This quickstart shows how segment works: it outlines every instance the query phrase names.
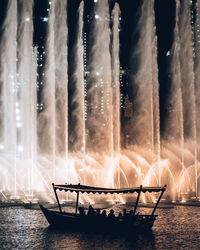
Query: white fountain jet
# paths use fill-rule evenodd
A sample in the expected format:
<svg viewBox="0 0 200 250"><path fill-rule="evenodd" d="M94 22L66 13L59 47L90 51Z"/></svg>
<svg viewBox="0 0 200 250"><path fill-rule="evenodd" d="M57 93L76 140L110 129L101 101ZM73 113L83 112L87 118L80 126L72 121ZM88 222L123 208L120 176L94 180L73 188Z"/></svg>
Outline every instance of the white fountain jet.
<svg viewBox="0 0 200 250"><path fill-rule="evenodd" d="M67 22L67 1L56 1L52 0L48 20L48 29L46 45L46 58L45 73L44 86L42 92L42 100L44 104L44 111L39 114L39 134L40 154L45 154L51 163L54 181L58 175L58 171L56 159L58 157L64 158L66 165L62 167L67 176L68 142L68 95L67 54L67 39L68 35Z"/></svg>
<svg viewBox="0 0 200 250"><path fill-rule="evenodd" d="M17 138L17 154L24 160L30 160L30 165L29 163L26 170L27 174L27 182L22 184L27 187L25 188L32 192L33 188L33 167L36 155L36 146L37 140L36 136L37 132L37 122L36 124L37 114L36 108L37 102L37 71L36 64L37 56L32 47L33 41L33 17L32 13L33 9L33 1L18 0L18 6L20 14L18 18L18 29L17 40L18 44L17 55L18 60L17 63L17 86L16 116Z"/></svg>
<svg viewBox="0 0 200 250"><path fill-rule="evenodd" d="M194 25L193 26L194 49L194 68L195 80L194 78L195 86L196 106L196 138L195 157L195 164L196 188L196 196L200 195L197 193L198 189L198 180L200 169L199 170L199 165L200 157L199 159L200 153L199 148L197 148L200 143L200 119L198 115L200 111L200 99L198 98L200 95L200 48L200 13L199 15L200 7L200 2L198 1L196 1L196 7L195 5L196 13L196 20Z"/></svg>
<svg viewBox="0 0 200 250"><path fill-rule="evenodd" d="M1 80L2 84L1 101L1 137L1 151L6 153L11 163L11 167L9 172L12 182L8 183L7 190L11 189L16 196L16 176L17 172L16 165L17 134L16 121L16 109L18 104L17 99L17 70L16 66L17 54L17 1L9 0L7 7L7 14L3 26L3 32L1 38L0 52L1 64Z"/></svg>
<svg viewBox="0 0 200 250"><path fill-rule="evenodd" d="M154 0L143 1L139 9L140 15L138 20L136 32L138 36L136 45L134 44L131 60L131 69L130 84L132 92L131 93L131 98L133 105L132 109L133 114L130 116L130 120L127 126L129 129L129 135L131 138L131 145L140 145L148 150L152 153L152 164L154 161L155 145L157 145L157 154L159 155L160 142L159 105L158 76L157 53L157 40L155 23Z"/></svg>
<svg viewBox="0 0 200 250"><path fill-rule="evenodd" d="M90 38L89 58L88 71L89 71L87 79L87 116L88 118L86 124L88 132L87 141L87 148L91 151L100 152L100 153L104 152L109 155L112 155L112 109L112 99L111 76L111 58L109 46L110 46L109 9L108 0L102 0L94 3L93 23L91 24L90 33L89 32Z"/></svg>
<svg viewBox="0 0 200 250"><path fill-rule="evenodd" d="M120 115L120 84L119 80L120 70L119 49L119 41L120 19L120 10L119 6L116 2L112 12L112 51L111 55L112 75L112 90L113 94L112 99L112 104L113 110L111 114L112 118L112 127L113 125L112 132L112 141L113 149L112 147L113 157L117 158L118 176L118 185L120 188L120 134L120 122L121 124Z"/></svg>
<svg viewBox="0 0 200 250"><path fill-rule="evenodd" d="M84 61L86 65L86 56L84 53L83 36L83 18L84 4L85 3L81 2L78 11L77 33L76 40L73 50L72 60L73 68L73 72L71 77L70 86L71 91L73 92L71 108L72 110L72 117L71 121L72 125L72 129L70 137L73 137L72 142L72 151L85 153L86 149L86 129L85 124L86 112L87 106L85 101L85 97L87 94L87 86L85 85L84 72Z"/></svg>

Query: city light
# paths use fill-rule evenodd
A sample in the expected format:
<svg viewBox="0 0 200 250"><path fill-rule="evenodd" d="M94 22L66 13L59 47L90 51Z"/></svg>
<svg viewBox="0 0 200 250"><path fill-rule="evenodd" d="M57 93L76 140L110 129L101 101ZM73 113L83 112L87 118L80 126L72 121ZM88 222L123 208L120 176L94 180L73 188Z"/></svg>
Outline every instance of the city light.
<svg viewBox="0 0 200 250"><path fill-rule="evenodd" d="M42 20L44 22L48 22L48 17L43 17Z"/></svg>

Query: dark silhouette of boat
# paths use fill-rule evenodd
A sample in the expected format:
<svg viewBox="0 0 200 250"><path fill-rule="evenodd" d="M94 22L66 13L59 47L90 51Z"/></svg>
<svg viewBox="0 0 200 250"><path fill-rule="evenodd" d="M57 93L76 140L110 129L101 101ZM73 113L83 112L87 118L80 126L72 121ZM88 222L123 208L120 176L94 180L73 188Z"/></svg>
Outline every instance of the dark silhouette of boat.
<svg viewBox="0 0 200 250"><path fill-rule="evenodd" d="M151 229L157 216L155 212L164 192L166 188L166 185L162 187L143 187L114 189L112 188L105 188L88 186L77 184L79 185L56 185L52 184L55 195L58 205L59 211L53 211L48 209L41 205L40 207L47 220L52 227L66 229L66 230L87 231L119 232L146 231ZM79 214L78 209L79 193L108 194L108 193L113 194L136 193L134 192L138 193L136 202L134 207L131 213L120 214L118 217L112 214L113 212L107 216L103 213L96 213L90 205L89 211L91 208L92 213L88 212L87 216L83 211L83 208L79 207ZM145 193L160 192L160 195L155 205L151 214L139 214L135 212L137 208L141 192ZM63 212L57 195L57 190L64 191L68 192L68 191L77 193L77 198L76 202L75 213L71 213Z"/></svg>

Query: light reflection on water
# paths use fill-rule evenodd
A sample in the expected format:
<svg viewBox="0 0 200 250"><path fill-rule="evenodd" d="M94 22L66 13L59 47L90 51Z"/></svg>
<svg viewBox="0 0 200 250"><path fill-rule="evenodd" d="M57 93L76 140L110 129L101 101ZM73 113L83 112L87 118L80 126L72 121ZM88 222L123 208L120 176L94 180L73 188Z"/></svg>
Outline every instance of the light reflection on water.
<svg viewBox="0 0 200 250"><path fill-rule="evenodd" d="M0 241L1 249L84 249L149 249L199 249L200 245L200 224L199 207L175 207L171 209L161 209L157 210L159 216L153 227L152 234L129 236L109 235L90 233L76 233L64 232L50 229L40 210L32 210L16 207L10 208L0 208Z"/></svg>

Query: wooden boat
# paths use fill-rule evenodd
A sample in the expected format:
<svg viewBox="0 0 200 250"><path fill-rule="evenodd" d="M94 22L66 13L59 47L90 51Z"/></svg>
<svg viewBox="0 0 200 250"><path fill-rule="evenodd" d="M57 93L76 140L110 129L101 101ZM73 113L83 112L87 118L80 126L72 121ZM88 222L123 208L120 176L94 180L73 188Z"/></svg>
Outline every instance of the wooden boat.
<svg viewBox="0 0 200 250"><path fill-rule="evenodd" d="M164 192L166 188L166 185L162 187L146 187L124 188L118 189L87 186L78 184L79 185L56 185L52 184L55 195L58 205L59 211L53 211L48 209L41 205L40 207L47 220L52 227L61 228L68 230L89 231L103 231L114 232L116 231L121 232L134 231L143 230L141 231L151 230L152 227L157 216L155 212ZM132 214L127 214L119 216L108 216L101 214L91 214L77 213L78 209L79 193L84 193L113 194L136 193L138 194ZM160 192L160 195L151 214L136 214L136 211L138 204L141 192ZM77 193L77 198L76 202L75 213L69 213L63 212L57 194L57 190L64 191L68 192L68 191Z"/></svg>

